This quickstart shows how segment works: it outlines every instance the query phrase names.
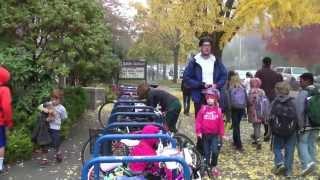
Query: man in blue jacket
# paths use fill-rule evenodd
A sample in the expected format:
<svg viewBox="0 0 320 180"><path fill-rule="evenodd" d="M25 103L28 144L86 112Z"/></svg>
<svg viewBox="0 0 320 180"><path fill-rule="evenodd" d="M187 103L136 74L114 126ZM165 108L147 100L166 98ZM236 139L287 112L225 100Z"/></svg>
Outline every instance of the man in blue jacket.
<svg viewBox="0 0 320 180"><path fill-rule="evenodd" d="M202 106L201 105L205 103L204 98L201 92L204 89L211 87L215 87L221 91L223 88L227 80L227 70L220 59L216 58L211 52L213 44L213 41L208 37L204 37L199 40L200 53L194 56L188 64L184 72L183 80L186 84L191 90L191 96L194 103L195 111L195 117Z"/></svg>

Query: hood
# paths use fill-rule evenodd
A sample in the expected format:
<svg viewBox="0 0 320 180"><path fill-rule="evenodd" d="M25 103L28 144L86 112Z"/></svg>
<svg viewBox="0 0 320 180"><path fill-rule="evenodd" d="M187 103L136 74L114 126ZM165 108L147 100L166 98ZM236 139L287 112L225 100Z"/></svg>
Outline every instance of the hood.
<svg viewBox="0 0 320 180"><path fill-rule="evenodd" d="M7 84L10 79L10 74L8 70L3 67L0 67L0 85L4 85Z"/></svg>
<svg viewBox="0 0 320 180"><path fill-rule="evenodd" d="M258 78L251 78L250 83L250 87L253 88L260 88L262 83L260 79Z"/></svg>
<svg viewBox="0 0 320 180"><path fill-rule="evenodd" d="M157 134L161 131L160 130L157 126L151 125L146 125L142 130L142 134ZM158 139L145 139L140 141L146 143L149 145L153 147L154 145L158 143Z"/></svg>
<svg viewBox="0 0 320 180"><path fill-rule="evenodd" d="M275 99L281 102L286 102L294 98L291 98L293 97L281 95L279 96Z"/></svg>

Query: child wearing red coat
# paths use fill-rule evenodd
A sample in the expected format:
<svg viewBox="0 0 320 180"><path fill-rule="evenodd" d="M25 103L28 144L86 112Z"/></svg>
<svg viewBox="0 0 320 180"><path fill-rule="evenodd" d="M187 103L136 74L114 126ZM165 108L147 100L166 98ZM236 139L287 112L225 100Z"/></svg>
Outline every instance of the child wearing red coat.
<svg viewBox="0 0 320 180"><path fill-rule="evenodd" d="M13 122L12 117L13 116L11 102L12 102L11 93L9 88L7 85L10 79L10 74L8 70L3 67L0 66L0 173L4 172L3 171L3 164L5 151L6 141L6 127L10 128L13 126Z"/></svg>

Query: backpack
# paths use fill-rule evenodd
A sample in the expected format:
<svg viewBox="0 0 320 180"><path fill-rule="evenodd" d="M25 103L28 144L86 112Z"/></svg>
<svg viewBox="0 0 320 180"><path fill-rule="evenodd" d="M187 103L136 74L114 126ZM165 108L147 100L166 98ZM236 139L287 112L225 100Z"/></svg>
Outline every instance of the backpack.
<svg viewBox="0 0 320 180"><path fill-rule="evenodd" d="M273 103L271 110L269 122L272 133L281 137L288 137L292 135L296 132L298 125L298 120L295 106L293 100L293 98L289 97L285 99L282 99L276 98Z"/></svg>
<svg viewBox="0 0 320 180"><path fill-rule="evenodd" d="M239 109L245 109L247 106L247 96L245 88L241 86L242 87L233 88L232 87L230 91L231 107Z"/></svg>
<svg viewBox="0 0 320 180"><path fill-rule="evenodd" d="M309 120L311 127L320 127L320 113L319 109L320 105L320 93L319 89L315 88L316 89L310 90L308 91L309 95L306 101L306 114Z"/></svg>
<svg viewBox="0 0 320 180"><path fill-rule="evenodd" d="M255 117L259 120L254 120L259 122L261 121L263 122L267 119L269 112L269 108L270 104L268 99L264 94L263 90L260 89L255 91L250 91L249 96L249 100L250 104L253 108L254 113Z"/></svg>

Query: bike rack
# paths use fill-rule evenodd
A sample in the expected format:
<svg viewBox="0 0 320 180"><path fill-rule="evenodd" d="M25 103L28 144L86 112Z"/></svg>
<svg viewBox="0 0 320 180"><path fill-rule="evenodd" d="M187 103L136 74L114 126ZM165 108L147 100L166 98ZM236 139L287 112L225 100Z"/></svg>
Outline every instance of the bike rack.
<svg viewBox="0 0 320 180"><path fill-rule="evenodd" d="M104 135L98 138L95 143L93 153L93 157L98 157L99 155L99 153L102 143L113 140L130 139L156 139L154 138L159 139L167 140L171 142L173 148L176 148L176 140L173 138L168 134L107 134L109 135Z"/></svg>
<svg viewBox="0 0 320 180"><path fill-rule="evenodd" d="M155 108L150 106L141 106L125 105L118 105L120 106L115 106L113 109L111 114L118 112L132 112L130 111L124 111L127 109L131 109L136 110L134 109L143 110L150 110L147 112L154 112L155 110Z"/></svg>
<svg viewBox="0 0 320 180"><path fill-rule="evenodd" d="M93 165L94 167L95 179L97 180L99 177L99 166L96 164L105 163L119 163L142 162L150 162L148 163L157 162L176 162L181 164L183 168L184 178L184 180L191 180L191 174L190 169L188 165L184 159L180 157L160 156L122 156L108 157L104 156L102 157L98 157L94 158L89 161L87 161L83 167L82 171L81 180L87 180L88 178L88 174L89 170Z"/></svg>
<svg viewBox="0 0 320 180"><path fill-rule="evenodd" d="M162 130L164 131L166 130L164 126L162 124L153 122L114 122L116 123L112 123L107 126L104 130L107 131L111 130L115 128L122 127L138 127L136 126L142 127L148 125L152 125L158 127Z"/></svg>
<svg viewBox="0 0 320 180"><path fill-rule="evenodd" d="M156 121L153 122L157 122L162 123L163 121L163 120L160 115L155 113L156 112L117 112L112 114L111 114L108 121L109 124L116 122L117 117L123 115L123 116L136 117L152 118Z"/></svg>
<svg viewBox="0 0 320 180"><path fill-rule="evenodd" d="M99 156L99 153L102 143L113 140L130 139L155 139L153 138L168 140L171 142L173 148L176 148L176 140L171 137L170 135L166 134L115 134L111 135L104 135L98 138L95 143L93 152L93 156L94 158ZM94 169L95 171L95 177L97 177L99 176L99 167L97 166L96 165ZM97 172L97 176L96 175Z"/></svg>

